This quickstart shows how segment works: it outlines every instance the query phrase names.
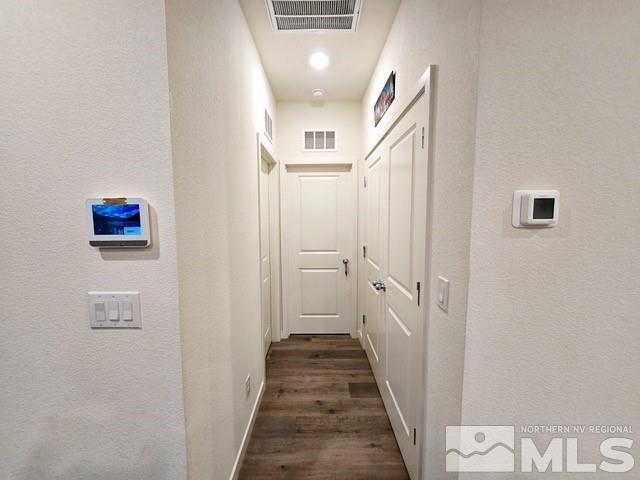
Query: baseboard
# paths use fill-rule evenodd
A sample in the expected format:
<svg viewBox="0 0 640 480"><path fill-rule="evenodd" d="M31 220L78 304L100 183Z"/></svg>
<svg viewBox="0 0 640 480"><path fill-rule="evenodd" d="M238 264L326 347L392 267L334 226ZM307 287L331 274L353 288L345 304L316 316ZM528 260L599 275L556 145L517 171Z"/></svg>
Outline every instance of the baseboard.
<svg viewBox="0 0 640 480"><path fill-rule="evenodd" d="M238 478L242 464L251 435L253 427L255 423L265 388L265 382L263 381L261 385L252 410L251 415L242 440L230 477L230 480L235 480Z"/></svg>

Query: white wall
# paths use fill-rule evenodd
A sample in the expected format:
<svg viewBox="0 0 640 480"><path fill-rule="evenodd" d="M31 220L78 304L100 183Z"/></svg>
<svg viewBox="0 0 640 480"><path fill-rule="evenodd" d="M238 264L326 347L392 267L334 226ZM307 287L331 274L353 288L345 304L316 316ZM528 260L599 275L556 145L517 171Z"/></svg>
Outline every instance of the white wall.
<svg viewBox="0 0 640 480"><path fill-rule="evenodd" d="M483 9L471 263L471 270L464 391L463 422L469 424L631 424L639 431L640 326L638 319L640 256L640 226L638 220L640 164L639 117L640 95L639 31L640 5L637 1L600 1L568 0L561 2L535 1L526 2L486 1ZM561 193L560 225L548 230L517 230L510 227L511 194L519 188L554 188ZM597 445L603 436L581 436L580 461L600 461ZM636 461L640 460L637 437L634 433ZM617 478L616 474L598 474L596 478ZM464 478L498 478L486 474ZM544 473L525 477L544 478Z"/></svg>
<svg viewBox="0 0 640 480"><path fill-rule="evenodd" d="M431 279L431 295L434 299L435 277L442 275L451 281L449 312L445 313L432 303L429 312L427 423L424 428L425 478L435 479L456 477L444 473L444 426L459 424L461 403L471 215L471 195L474 154L477 71L481 3L476 1L435 1L403 0L363 102L363 111L365 154L407 101L415 95L418 80L429 64L437 64L433 180ZM373 106L391 70L396 70L396 100L376 129L373 125Z"/></svg>
<svg viewBox="0 0 640 480"><path fill-rule="evenodd" d="M278 129L276 138L278 159L285 163L356 163L362 155L362 134L361 103L353 101L300 102L294 101L280 101L278 105ZM303 131L310 129L336 129L337 151L311 152L303 150Z"/></svg>
<svg viewBox="0 0 640 480"><path fill-rule="evenodd" d="M171 117L177 217L181 314L189 470L191 480L229 478L264 376L260 327L260 305L257 132L263 130L263 107L269 106L277 130L275 104L249 31L237 1L167 0L167 9L170 85L172 97ZM244 381L251 374L252 394L245 400Z"/></svg>
<svg viewBox="0 0 640 480"><path fill-rule="evenodd" d="M124 1L47 2L25 1L0 3L0 205L0 273L1 334L0 347L0 477L9 480L37 479L110 480L187 478L179 332L173 189L172 183L166 50L163 1L152 0ZM102 252L88 245L84 199L112 195L139 195L147 198L152 208L153 248L147 250ZM141 293L144 329L101 331L89 330L87 299L88 290L135 290Z"/></svg>

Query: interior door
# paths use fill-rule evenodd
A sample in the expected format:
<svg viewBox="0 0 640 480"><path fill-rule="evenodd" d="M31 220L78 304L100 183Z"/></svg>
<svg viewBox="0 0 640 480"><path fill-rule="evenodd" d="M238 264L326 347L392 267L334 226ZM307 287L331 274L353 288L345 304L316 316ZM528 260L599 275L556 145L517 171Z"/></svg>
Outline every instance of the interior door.
<svg viewBox="0 0 640 480"><path fill-rule="evenodd" d="M263 352L265 356L268 352L271 342L272 307L271 303L272 297L271 258L270 253L271 249L270 240L270 212L271 204L269 182L269 174L272 167L262 158L260 172L260 241L261 295L261 332L263 340Z"/></svg>
<svg viewBox="0 0 640 480"><path fill-rule="evenodd" d="M289 166L287 170L286 227L289 273L287 297L289 302L288 317L288 329L290 334L333 334L348 333L355 337L356 317L355 295L356 265L354 254L356 242L355 188L351 166L331 166Z"/></svg>
<svg viewBox="0 0 640 480"><path fill-rule="evenodd" d="M426 99L424 94L403 117L366 161L366 222L365 233L367 281L365 309L367 320L364 328L365 346L401 451L411 477L418 478L419 451L417 437L421 411L423 318L427 215L427 153L423 141L423 130L425 123Z"/></svg>
<svg viewBox="0 0 640 480"><path fill-rule="evenodd" d="M365 224L365 283L364 287L366 320L363 330L365 345L374 374L382 375L382 362L384 351L383 323L384 301L383 292L375 288L374 284L383 278L383 255L385 247L385 233L383 229L386 227L384 209L388 208L387 196L388 186L388 157L380 150L366 163L365 176L366 215Z"/></svg>

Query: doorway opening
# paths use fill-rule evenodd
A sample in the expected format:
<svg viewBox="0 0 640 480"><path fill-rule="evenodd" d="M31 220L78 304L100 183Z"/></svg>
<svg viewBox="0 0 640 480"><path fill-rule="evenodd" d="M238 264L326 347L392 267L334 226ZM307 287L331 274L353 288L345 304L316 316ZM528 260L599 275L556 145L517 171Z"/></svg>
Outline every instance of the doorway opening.
<svg viewBox="0 0 640 480"><path fill-rule="evenodd" d="M280 324L278 343L267 357L267 385L262 407L256 421L258 436L265 434L265 425L273 425L275 412L288 409L295 418L298 407L315 415L340 415L342 404L326 407L349 391L349 401L359 405L358 388L370 391L369 401L384 406L397 451L405 464L407 478L420 478L423 439L427 308L429 304L430 184L430 144L434 70L431 66L418 84L415 94L393 118L366 155L352 162L302 162L300 156L280 163L279 170L260 156L261 272L263 307L262 336L266 355L269 343L268 325ZM275 170L280 176L282 291L282 317L274 321L270 307L272 260L270 242L273 228L266 223L273 200L269 188L269 177ZM346 368L346 375L357 379L363 364L355 361L354 345L374 382L347 381L337 369ZM248 464L269 469L260 460L261 450L269 441L250 443ZM327 437L318 433L315 439L338 443L345 441L338 428ZM303 447L306 437L294 435L291 444L293 451ZM328 345L332 353L324 351Z"/></svg>
<svg viewBox="0 0 640 480"><path fill-rule="evenodd" d="M405 476L414 479L420 478L425 420L424 416L427 307L429 303L429 200L430 124L433 68L412 87L396 70L368 72L357 69L353 59L376 68L384 42L382 32L388 32L400 1L327 2L240 0L275 99L255 107L265 117L264 134L258 134L258 156L260 244L260 339L266 374L265 393L256 420L256 437L276 432L283 421L289 444L274 461L300 475L317 474L312 470L300 470L293 451L327 443L310 457L320 463L326 454L334 474L348 478L347 459L340 460L340 452L350 449L332 447L351 441L369 455L367 448L393 448L406 467ZM382 407L394 442L380 447L369 434L344 436L339 428L322 432L309 427L307 414L324 425L348 416L352 409L372 409L374 404ZM351 28L303 28L308 16L328 26L325 10L333 8L353 8ZM265 439L247 445L250 464L272 468L258 459L276 445ZM405 89L396 100L396 78ZM380 92L373 97L366 88L371 83Z"/></svg>

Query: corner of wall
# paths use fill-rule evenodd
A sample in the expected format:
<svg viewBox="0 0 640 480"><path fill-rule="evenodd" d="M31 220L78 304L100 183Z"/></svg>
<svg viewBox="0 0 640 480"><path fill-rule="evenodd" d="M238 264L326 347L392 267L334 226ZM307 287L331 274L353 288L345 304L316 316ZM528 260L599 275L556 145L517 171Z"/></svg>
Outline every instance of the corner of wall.
<svg viewBox="0 0 640 480"><path fill-rule="evenodd" d="M264 360L260 335L260 295L258 213L258 153L256 133L264 130L264 107L273 114L276 139L279 134L275 101L238 1L212 2L204 0L167 0L167 16L174 177L176 196L178 255L185 397L190 478L226 478L233 473L235 460L240 457L259 397L259 387L264 381ZM248 397L244 394L247 375L255 386Z"/></svg>

